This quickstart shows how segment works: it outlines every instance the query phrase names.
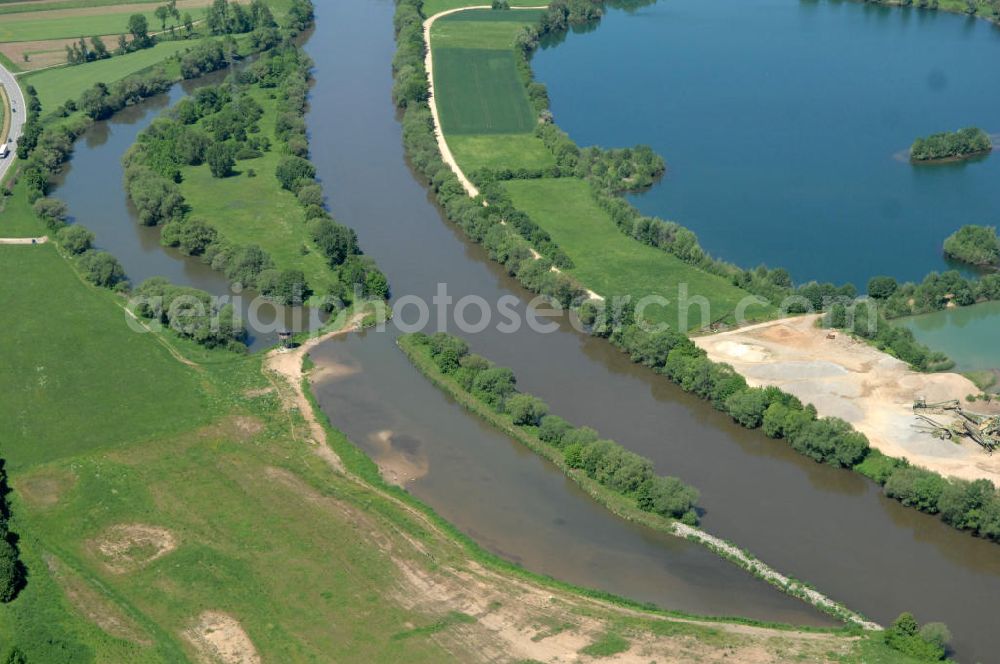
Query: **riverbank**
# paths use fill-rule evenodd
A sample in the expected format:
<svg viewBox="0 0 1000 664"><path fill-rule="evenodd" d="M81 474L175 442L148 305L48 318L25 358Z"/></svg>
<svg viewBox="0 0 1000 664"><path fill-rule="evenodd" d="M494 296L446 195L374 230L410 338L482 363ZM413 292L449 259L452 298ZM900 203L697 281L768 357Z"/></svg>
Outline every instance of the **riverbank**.
<svg viewBox="0 0 1000 664"><path fill-rule="evenodd" d="M460 386L455 377L447 375L440 370L430 354L429 347L413 334L398 338L397 344L415 367L430 381L471 412L553 464L578 485L594 500L621 518L638 523L650 529L695 541L784 592L805 602L837 618L866 630L880 630L880 625L868 620L805 584L781 574L746 551L691 525L637 508L634 500L604 486L582 470L569 464L563 451L542 440L540 430L534 427L518 426L511 417L489 407Z"/></svg>
<svg viewBox="0 0 1000 664"><path fill-rule="evenodd" d="M978 394L980 389L966 377L953 373L922 373L913 371L903 362L841 332L818 327L819 314L779 320L715 335L692 337L713 361L729 364L753 386L775 386L815 406L819 415L842 418L866 435L872 447L889 456L901 458L944 475L970 480L983 478L1000 484L1000 459L988 455L974 442L964 437L958 442L944 441L914 428L913 402L922 396L928 403L957 399L964 402L966 396Z"/></svg>

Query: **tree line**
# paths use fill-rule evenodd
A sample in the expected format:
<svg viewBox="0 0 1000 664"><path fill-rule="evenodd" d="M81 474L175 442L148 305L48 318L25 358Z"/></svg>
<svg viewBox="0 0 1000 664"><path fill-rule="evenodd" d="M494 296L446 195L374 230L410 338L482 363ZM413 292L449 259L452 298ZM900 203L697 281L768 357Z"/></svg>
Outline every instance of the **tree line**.
<svg viewBox="0 0 1000 664"><path fill-rule="evenodd" d="M581 472L607 489L627 499L640 510L695 525L698 519L695 505L699 496L698 491L676 478L657 475L650 460L626 449L614 441L600 438L598 432L587 426L575 427L561 417L549 413L549 406L538 397L516 390L516 378L510 369L496 366L484 357L471 353L466 343L458 337L444 333L428 336L418 332L407 339L421 351L425 352L440 372L450 378L466 392L496 412L505 416L514 425L561 457L566 467Z"/></svg>
<svg viewBox="0 0 1000 664"><path fill-rule="evenodd" d="M407 154L450 220L462 228L470 239L485 246L492 259L500 263L530 291L552 297L564 306L573 306L591 334L607 339L637 362L675 382L685 390L706 399L746 428L759 428L769 437L786 440L793 448L819 462L857 470L884 485L889 479L871 468L883 468L883 456L870 448L864 436L838 418L818 418L814 408L775 388L751 388L730 366L714 363L684 335L670 330L653 334L637 324L628 303L610 312L604 304L585 300L585 290L568 276L550 271L551 259L533 260L528 242L510 224L501 224L490 208L468 197L452 171L440 159L426 93L426 74L423 63L422 0L398 0L394 22L398 47L393 63L395 76L394 99L403 113L403 138ZM763 268L747 271L731 266L733 278L761 287L762 292L796 293L818 310L853 301L857 293L852 285L837 286L812 282L794 289L786 271ZM922 285L898 285L889 277L868 286L877 288L895 285L884 299L899 307L909 293L944 306L961 278L957 273L931 274ZM1000 275L990 275L968 285L969 293L1000 300ZM642 216L624 201L610 195L599 198L633 223ZM689 260L709 260L689 237ZM903 462L892 459L888 474L901 471Z"/></svg>

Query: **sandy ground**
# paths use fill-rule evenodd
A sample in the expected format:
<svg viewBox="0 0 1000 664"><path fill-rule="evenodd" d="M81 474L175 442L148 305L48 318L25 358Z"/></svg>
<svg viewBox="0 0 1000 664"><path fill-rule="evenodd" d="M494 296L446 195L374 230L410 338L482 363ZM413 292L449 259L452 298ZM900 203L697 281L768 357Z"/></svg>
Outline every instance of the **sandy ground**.
<svg viewBox="0 0 1000 664"><path fill-rule="evenodd" d="M253 643L238 621L228 614L217 611L206 611L201 614L194 625L184 633L184 637L193 645L198 655L198 660L207 664L258 664L262 661Z"/></svg>
<svg viewBox="0 0 1000 664"><path fill-rule="evenodd" d="M839 332L830 340L829 331L815 327L818 314L774 321L718 334L693 339L715 361L730 364L754 386L774 385L814 405L820 415L841 417L869 437L872 446L890 456L905 457L913 463L946 475L969 479L986 478L1000 484L1000 455L990 456L972 440L964 439L959 444L938 439L913 427L917 422L912 411L912 402L920 396L931 402L965 398L980 391L971 381L956 373L923 374L913 371L903 362ZM950 422L951 416L939 416L941 422Z"/></svg>

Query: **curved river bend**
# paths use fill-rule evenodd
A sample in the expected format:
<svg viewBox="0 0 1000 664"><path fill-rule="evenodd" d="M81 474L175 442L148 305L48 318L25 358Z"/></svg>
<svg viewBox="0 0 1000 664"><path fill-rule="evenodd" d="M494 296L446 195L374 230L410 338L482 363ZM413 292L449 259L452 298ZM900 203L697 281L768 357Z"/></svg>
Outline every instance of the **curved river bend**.
<svg viewBox="0 0 1000 664"><path fill-rule="evenodd" d="M724 416L629 361L606 343L563 329L553 334L484 332L469 339L474 350L514 369L523 388L539 395L570 420L591 426L655 461L659 473L676 475L700 488L706 529L743 545L783 572L808 581L847 605L887 624L902 610L913 610L920 621L943 620L952 628L961 658L986 661L1000 648L994 613L1000 590L1000 550L882 497L877 487L857 475L813 464L781 444L735 426ZM317 387L321 404L335 422L374 455L392 453L428 470L410 489L487 547L534 570L672 608L712 614L741 614L805 624L827 624L826 618L684 541L661 537L611 517L553 469L466 414L420 376L394 346L394 334L369 333L325 344L313 352L318 363L347 368ZM528 296L444 221L404 163L400 129L391 102L392 0L345 0L317 7L317 32L306 45L317 66L309 124L316 163L336 216L358 230L361 243L387 273L397 296L413 294L429 299L444 281L455 298L474 293L493 301L504 295ZM216 275L196 261L173 255L149 240L141 253L132 245L112 246L113 241L142 234L123 210L106 206L83 218L85 201L123 200L119 177L104 177L83 188L89 169L72 169L58 194L125 264L132 277L167 274L178 282L205 288ZM76 158L88 160L116 140L113 168L130 141L126 125L111 123L111 135L102 146L100 134L79 145ZM103 232L92 219L108 217Z"/></svg>

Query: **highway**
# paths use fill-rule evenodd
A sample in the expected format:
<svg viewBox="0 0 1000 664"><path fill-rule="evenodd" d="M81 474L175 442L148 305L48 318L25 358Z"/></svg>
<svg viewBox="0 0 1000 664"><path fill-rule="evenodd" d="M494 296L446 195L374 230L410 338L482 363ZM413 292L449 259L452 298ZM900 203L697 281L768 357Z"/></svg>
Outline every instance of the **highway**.
<svg viewBox="0 0 1000 664"><path fill-rule="evenodd" d="M5 89L11 105L3 111L11 116L9 138L10 155L0 160L0 181L6 176L8 170L16 158L16 148L17 140L21 135L25 119L26 111L23 94L12 73L0 64L0 83Z"/></svg>

